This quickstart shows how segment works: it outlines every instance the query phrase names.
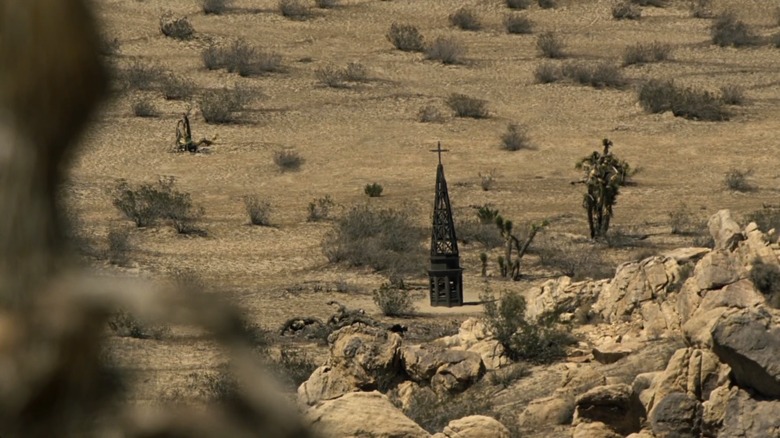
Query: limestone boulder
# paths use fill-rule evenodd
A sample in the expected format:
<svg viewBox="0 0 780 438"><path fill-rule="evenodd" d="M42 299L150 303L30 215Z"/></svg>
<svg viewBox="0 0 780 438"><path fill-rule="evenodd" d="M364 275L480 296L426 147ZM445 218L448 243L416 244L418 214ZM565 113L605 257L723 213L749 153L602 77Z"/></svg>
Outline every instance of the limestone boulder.
<svg viewBox="0 0 780 438"><path fill-rule="evenodd" d="M626 435L640 430L640 419L645 415L641 405L629 385L623 384L596 387L581 395L575 401L576 406L573 425L581 423L603 423L616 433Z"/></svg>
<svg viewBox="0 0 780 438"><path fill-rule="evenodd" d="M739 242L745 239L739 224L733 219L730 210L720 210L709 218L707 226L710 234L713 238L716 250L733 250Z"/></svg>
<svg viewBox="0 0 780 438"><path fill-rule="evenodd" d="M684 323L682 327L682 332L688 344L696 348L708 349L712 347L712 337L711 332L718 320L724 315L736 311L723 307L717 307L709 310L698 312Z"/></svg>
<svg viewBox="0 0 780 438"><path fill-rule="evenodd" d="M671 392L659 401L653 410L649 418L653 433L657 436L664 438L668 437L683 438L697 438L701 436L702 428L702 413L703 409L700 401L690 394L679 392Z"/></svg>
<svg viewBox="0 0 780 438"><path fill-rule="evenodd" d="M402 339L398 334L379 328L353 325L345 327L331 334L328 339L330 346L329 364L334 368L341 368L355 377L362 387L374 387L382 390L392 385L396 382L401 371L400 349L402 344Z"/></svg>
<svg viewBox="0 0 780 438"><path fill-rule="evenodd" d="M780 325L765 308L761 307L757 309L743 309L723 316L717 321L712 330L712 350L720 360L730 366L736 383L743 388L749 388L765 396L773 398L780 398L780 342Z"/></svg>
<svg viewBox="0 0 780 438"><path fill-rule="evenodd" d="M424 438L431 437L428 433L394 406L386 396L376 391L370 392L352 392L335 399L323 401L309 408L304 414L304 418L312 430L324 437L356 437L365 436L389 438Z"/></svg>
<svg viewBox="0 0 780 438"><path fill-rule="evenodd" d="M488 371L497 369L508 365L512 362L506 355L504 347L495 339L483 339L471 345L466 351L478 354L480 356L485 367Z"/></svg>
<svg viewBox="0 0 780 438"><path fill-rule="evenodd" d="M678 248L661 253L662 256L674 259L680 265L687 263L696 263L705 255L711 251L709 248L701 247L687 247L683 248Z"/></svg>
<svg viewBox="0 0 780 438"><path fill-rule="evenodd" d="M406 346L401 349L401 356L404 369L409 377L413 380L420 383L430 383L437 391L442 390L450 392L462 391L478 380L486 370L480 355L476 352L452 349L443 349L435 346L418 345L414 346Z"/></svg>
<svg viewBox="0 0 780 438"><path fill-rule="evenodd" d="M720 307L735 308L744 308L755 307L765 302L764 296L757 290L750 280L742 279L717 290L708 290L702 292L702 299L698 307L697 312L705 312L712 309Z"/></svg>
<svg viewBox="0 0 780 438"><path fill-rule="evenodd" d="M432 436L438 438L510 438L509 430L501 423L494 418L481 415L473 415L452 421L451 420L441 433L438 433Z"/></svg>
<svg viewBox="0 0 780 438"><path fill-rule="evenodd" d="M575 403L574 397L570 394L564 393L556 395L534 400L529 403L524 410L518 417L518 422L519 426L529 429L536 430L552 425L570 424L574 413Z"/></svg>
<svg viewBox="0 0 780 438"><path fill-rule="evenodd" d="M712 251L704 256L694 269L693 277L699 290L717 289L729 284L736 282L742 276L746 275L746 269L737 258L731 252L721 249Z"/></svg>
<svg viewBox="0 0 780 438"><path fill-rule="evenodd" d="M397 386L391 393L391 398L399 405L403 412L409 412L410 409L415 409L419 403L424 403L431 400L436 400L437 396L429 386L421 386L412 381L404 381Z"/></svg>
<svg viewBox="0 0 780 438"><path fill-rule="evenodd" d="M464 352L470 354L461 360L456 362L448 362L441 365L431 379L431 386L435 391L440 393L447 392L451 393L464 391L482 377L486 370L484 365L479 355L472 352Z"/></svg>
<svg viewBox="0 0 780 438"><path fill-rule="evenodd" d="M537 287L531 288L527 293L527 300L526 317L530 320L535 320L545 313L555 312L559 314L572 314L586 302L594 302L608 281L604 280L573 282L570 277L565 276L548 280Z"/></svg>
<svg viewBox="0 0 780 438"><path fill-rule="evenodd" d="M723 421L723 425L718 436L727 437L770 437L775 438L780 436L780 400L759 400L752 398L745 390L739 390L727 401Z"/></svg>

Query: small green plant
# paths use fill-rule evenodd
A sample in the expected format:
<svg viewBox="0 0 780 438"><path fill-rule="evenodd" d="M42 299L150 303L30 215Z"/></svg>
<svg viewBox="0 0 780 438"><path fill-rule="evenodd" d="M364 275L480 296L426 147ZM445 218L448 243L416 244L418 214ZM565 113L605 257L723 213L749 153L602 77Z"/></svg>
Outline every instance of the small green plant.
<svg viewBox="0 0 780 438"><path fill-rule="evenodd" d="M241 87L225 88L208 90L204 92L200 100L200 106L202 114L206 122L212 124L223 124L234 123L238 121L237 114L244 110L250 99L250 91Z"/></svg>
<svg viewBox="0 0 780 438"><path fill-rule="evenodd" d="M330 195L326 195L326 196L312 200L308 205L308 211L307 222L317 222L329 219L330 211L336 205Z"/></svg>
<svg viewBox="0 0 780 438"><path fill-rule="evenodd" d="M565 44L552 32L544 32L538 36L536 46L543 57L553 59L558 59L566 57L564 50Z"/></svg>
<svg viewBox="0 0 780 438"><path fill-rule="evenodd" d="M383 191L383 186L380 184L375 182L373 183L367 184L364 188L364 193L370 197L374 198L375 197L380 197Z"/></svg>
<svg viewBox="0 0 780 438"><path fill-rule="evenodd" d="M745 102L744 88L740 86L736 85L726 85L721 87L721 99L725 105L743 105Z"/></svg>
<svg viewBox="0 0 780 438"><path fill-rule="evenodd" d="M753 262L750 272L750 279L758 290L765 295L769 305L775 308L780 308L780 268L775 264L767 264L756 258Z"/></svg>
<svg viewBox="0 0 780 438"><path fill-rule="evenodd" d="M232 0L202 0L202 8L205 14L210 14L219 15L223 13L227 10L230 3L232 3Z"/></svg>
<svg viewBox="0 0 780 438"><path fill-rule="evenodd" d="M295 20L304 20L310 18L311 12L306 4L301 0L279 0L278 6L280 13L285 17Z"/></svg>
<svg viewBox="0 0 780 438"><path fill-rule="evenodd" d="M390 28L386 36L388 40L392 43L394 47L402 51L413 52L423 52L425 49L424 38L415 25L393 23Z"/></svg>
<svg viewBox="0 0 780 438"><path fill-rule="evenodd" d="M508 151L517 151L523 149L533 149L533 145L532 145L526 128L516 123L510 123L507 128L507 130L501 137L501 148Z"/></svg>
<svg viewBox="0 0 780 438"><path fill-rule="evenodd" d="M463 63L466 52L466 48L458 41L452 38L439 36L425 48L426 59L438 61L444 64L450 65Z"/></svg>
<svg viewBox="0 0 780 438"><path fill-rule="evenodd" d="M463 30L476 31L480 30L482 26L478 17L474 11L465 7L461 7L449 16L449 20L452 25Z"/></svg>
<svg viewBox="0 0 780 438"><path fill-rule="evenodd" d="M563 78L561 68L557 65L550 62L545 62L538 65L534 72L534 77L537 83L545 84L550 83L558 82Z"/></svg>
<svg viewBox="0 0 780 438"><path fill-rule="evenodd" d="M269 202L261 199L254 195L248 195L243 198L245 209L252 225L261 226L271 226L270 217L272 208Z"/></svg>
<svg viewBox="0 0 780 438"><path fill-rule="evenodd" d="M159 112L151 99L147 97L138 99L134 102L132 106L133 114L138 117L151 118L159 116Z"/></svg>
<svg viewBox="0 0 780 438"><path fill-rule="evenodd" d="M432 105L427 105L419 109L417 116L417 120L422 123L442 123L445 121L445 117L437 107Z"/></svg>
<svg viewBox="0 0 780 438"><path fill-rule="evenodd" d="M505 0L506 6L511 9L526 9L530 6L531 2L531 0Z"/></svg>
<svg viewBox="0 0 780 438"><path fill-rule="evenodd" d="M753 46L759 43L759 39L753 32L748 25L738 19L734 13L730 12L717 17L711 28L712 43L722 47L732 46L737 47Z"/></svg>
<svg viewBox="0 0 780 438"><path fill-rule="evenodd" d="M373 291L373 301L385 316L407 316L414 313L414 305L409 291L405 289L401 289L384 283L377 289Z"/></svg>
<svg viewBox="0 0 780 438"><path fill-rule="evenodd" d="M620 20L626 19L629 20L637 20L641 18L641 9L635 5L626 0L621 2L614 5L612 9L612 14L613 18Z"/></svg>
<svg viewBox="0 0 780 438"><path fill-rule="evenodd" d="M528 34L532 33L533 28L533 24L528 18L523 15L515 14L510 14L505 18L504 23L505 28L509 34Z"/></svg>
<svg viewBox="0 0 780 438"><path fill-rule="evenodd" d="M752 175L753 171L752 169L743 170L735 168L730 168L727 172L724 179L724 184L727 189L740 192L747 192L755 189L748 179Z"/></svg>
<svg viewBox="0 0 780 438"><path fill-rule="evenodd" d="M613 155L610 149L613 144L609 139L602 140L603 152L594 151L589 155L578 161L575 167L583 172L583 178L581 182L585 184L587 189L583 199L583 206L586 211L591 239L606 237L613 214L613 207L616 203L620 188L629 172L629 168L626 162Z"/></svg>
<svg viewBox="0 0 780 438"><path fill-rule="evenodd" d="M670 45L657 42L653 42L651 43L639 43L635 45L626 47L623 56L623 65L633 65L664 61L668 59L672 51L672 47Z"/></svg>
<svg viewBox="0 0 780 438"><path fill-rule="evenodd" d="M480 99L457 93L452 93L447 99L446 103L454 112L455 116L468 118L481 119L489 117L489 113L487 109L487 101Z"/></svg>
<svg viewBox="0 0 780 438"><path fill-rule="evenodd" d="M167 12L161 16L159 20L159 26L162 34L168 37L180 40L188 40L192 38L194 34L194 29L189 21L186 17L175 17L172 12Z"/></svg>
<svg viewBox="0 0 780 438"><path fill-rule="evenodd" d="M298 171L305 161L305 159L296 151L292 149L282 149L274 153L273 160L281 172Z"/></svg>

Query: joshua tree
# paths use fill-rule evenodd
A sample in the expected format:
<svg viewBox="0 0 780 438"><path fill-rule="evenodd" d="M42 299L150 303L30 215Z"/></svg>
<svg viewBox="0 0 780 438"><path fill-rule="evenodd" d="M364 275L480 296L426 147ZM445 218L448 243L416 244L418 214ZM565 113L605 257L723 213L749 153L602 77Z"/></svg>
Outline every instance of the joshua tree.
<svg viewBox="0 0 780 438"><path fill-rule="evenodd" d="M590 235L592 239L606 236L613 213L613 207L616 203L620 186L625 184L630 168L628 164L614 156L609 149L613 144L609 139L602 140L603 152L594 151L591 155L587 156L577 163L575 167L584 172L584 177L580 182L585 184L587 188L583 201L583 206L587 212Z"/></svg>
<svg viewBox="0 0 780 438"><path fill-rule="evenodd" d="M520 241L513 233L513 224L511 220L505 220L499 215L495 218L495 222L501 233L505 241L505 256L498 256L498 263L502 277L510 276L512 280L517 281L520 277L520 260L526 253L531 242L537 233L549 223L545 220L540 223L531 225L528 236L525 242L521 245ZM517 255L513 257L513 249L517 251Z"/></svg>

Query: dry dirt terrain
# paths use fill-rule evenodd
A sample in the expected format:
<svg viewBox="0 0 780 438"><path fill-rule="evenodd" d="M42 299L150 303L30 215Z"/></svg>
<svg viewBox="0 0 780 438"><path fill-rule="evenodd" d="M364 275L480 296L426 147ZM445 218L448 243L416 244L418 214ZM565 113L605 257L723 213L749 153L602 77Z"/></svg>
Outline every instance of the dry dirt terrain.
<svg viewBox="0 0 780 438"><path fill-rule="evenodd" d="M309 19L293 20L280 15L277 0L236 0L223 15L204 14L199 2L188 0L95 0L107 39L118 41L118 50L107 58L117 71L114 97L100 110L72 166L65 197L80 220L80 229L98 253L105 250L108 231L116 227L129 229L129 263L118 267L97 256L88 259L104 275L164 278L186 269L243 308L251 322L274 332L287 319L300 314L325 318L333 311L325 302L333 299L382 319L370 293L387 279L379 272L329 263L322 250L322 240L333 227L333 221L307 222L307 204L328 194L337 204L334 218L358 205L409 210L421 226L429 226L435 176L437 141L449 150L443 158L456 220L476 219L474 206L490 204L517 224L549 219L551 224L536 239L586 241L588 228L582 204L583 186L569 184L581 177L574 162L600 147L603 137L614 141L614 153L641 171L623 188L614 212L613 231L647 237L629 246L587 243L578 250L602 253L614 266L644 253L690 244L692 237L671 234L670 213L684 206L692 220L700 221L722 208L744 215L778 201L777 131L780 126L780 50L767 43L748 48L718 47L710 42L711 19L692 19L687 2L672 1L664 8L644 7L641 20L614 20L611 1L563 0L553 9L530 8L522 13L534 23L532 35L511 35L502 26L509 10L502 1L343 0L333 9L312 8ZM211 344L187 328L174 327L172 335L160 341L116 337L108 353L138 376L138 391L128 397L141 403L152 402L182 386L190 372L214 368L223 360ZM668 61L620 68L630 83L622 89L601 89L570 83L538 84L533 71L545 61L536 48L537 35L550 30L565 42L566 61L608 61L620 67L626 46L655 41L673 46ZM207 236L181 236L169 227L136 228L113 207L111 190L121 178L132 184L154 182L161 176L174 176L177 187L206 211L199 223ZM678 84L718 92L722 86L736 85L744 88L745 105L728 106L729 121L706 122L644 112L637 99L637 86L650 79L674 79ZM212 43L229 44L237 39L282 56L282 71L246 77L204 67L200 54ZM452 36L467 48L464 64L448 65L426 59L423 54L396 50L385 36L393 22L414 24L429 42L440 36ZM123 73L136 61L150 62L196 83L192 99L166 101L159 92L123 88ZM235 124L207 124L198 106L201 92L240 85L254 98ZM714 0L715 14L732 9L759 35L767 38L779 30L772 0ZM433 336L450 331L481 306L441 311L425 306L424 291L417 291L419 316L402 320L419 337L426 326ZM493 291L522 290L557 271L540 265L534 253L523 260L524 280L514 283L498 277L495 260L501 249L490 251L488 282ZM207 154L171 153L177 120L189 109L194 137L218 137ZM325 66L344 67L352 61L366 66L369 80L340 88L324 86L315 73ZM467 301L476 299L484 287L480 272L481 244L461 244ZM451 92L486 99L490 117L483 119L453 117L445 102ZM185 42L162 35L158 21L166 11L188 19L196 33ZM242 199L250 194L270 202L272 227L251 226ZM533 149L503 151L500 142L509 122L526 126ZM470 6L483 21L483 29L474 32L455 29L447 18L458 6ZM738 193L723 186L726 173L732 168L751 169L753 190ZM306 160L298 171L282 172L273 161L274 153L290 147ZM131 104L142 97L150 98L161 112L158 118L135 117ZM419 123L418 110L430 104L446 115L442 123ZM381 197L368 199L362 188L373 181L385 186ZM495 186L483 192L479 174L494 171ZM406 279L410 285L425 284L424 265L419 275ZM315 358L322 347L310 346Z"/></svg>

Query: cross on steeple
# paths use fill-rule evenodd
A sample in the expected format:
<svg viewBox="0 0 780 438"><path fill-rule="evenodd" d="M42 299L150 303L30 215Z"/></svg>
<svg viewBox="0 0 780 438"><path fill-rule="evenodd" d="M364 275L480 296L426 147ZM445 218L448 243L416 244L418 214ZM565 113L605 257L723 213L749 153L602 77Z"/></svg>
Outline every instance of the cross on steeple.
<svg viewBox="0 0 780 438"><path fill-rule="evenodd" d="M441 146L441 142L439 141L437 145L437 149L433 149L428 151L439 153L438 154L438 160L440 165L442 164L441 157L441 153L443 152L447 152L450 150L446 149L442 149Z"/></svg>

